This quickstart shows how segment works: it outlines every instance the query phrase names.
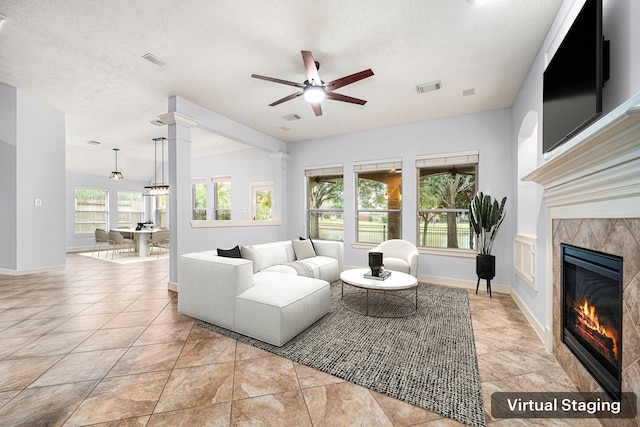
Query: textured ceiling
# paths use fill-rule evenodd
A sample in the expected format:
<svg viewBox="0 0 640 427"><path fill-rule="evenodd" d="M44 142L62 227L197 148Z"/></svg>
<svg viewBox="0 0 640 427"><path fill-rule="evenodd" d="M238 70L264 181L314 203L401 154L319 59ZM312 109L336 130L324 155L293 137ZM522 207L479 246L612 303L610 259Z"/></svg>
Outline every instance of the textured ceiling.
<svg viewBox="0 0 640 427"><path fill-rule="evenodd" d="M482 4L471 4L465 0L331 0L322 2L303 0L199 0L179 1L157 0L70 0L53 2L46 0L0 0L0 14L8 16L0 31L0 82L16 87L66 113L67 171L107 176L113 167L112 147L119 147L118 163L126 178L148 180L153 178L153 137L166 136L166 129L149 124L167 111L168 97L178 95L282 141L292 142L362 130L508 107L511 106L562 0L487 0ZM319 74L327 82L371 67L375 75L336 91L369 101L363 106L327 100L322 104L324 114L318 118L301 97L271 108L267 104L295 92L297 88L250 78L254 73L303 83L305 76L300 50L311 50L320 65ZM193 155L219 153L243 147L202 131L195 133ZM416 85L441 80L442 90L419 94ZM141 57L150 52L167 63L161 68ZM289 123L282 116L294 113L302 118ZM475 88L475 95L463 97L462 90ZM90 140L101 141L102 145L87 145Z"/></svg>

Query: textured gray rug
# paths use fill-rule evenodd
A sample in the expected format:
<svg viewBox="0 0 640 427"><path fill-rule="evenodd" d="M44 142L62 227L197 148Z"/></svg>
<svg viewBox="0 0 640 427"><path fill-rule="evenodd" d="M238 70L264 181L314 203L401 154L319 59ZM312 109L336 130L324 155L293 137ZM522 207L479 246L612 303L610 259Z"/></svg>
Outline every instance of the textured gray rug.
<svg viewBox="0 0 640 427"><path fill-rule="evenodd" d="M467 291L459 289L420 284L418 294L418 308L416 314L405 318L383 318L365 317L346 308L363 309L364 293L345 285L345 300L341 301L341 285L339 281L331 285L332 311L282 347L276 347L204 322L198 322L201 326L302 364L472 426L486 426ZM406 312L408 303L396 297L370 293L369 312L387 315ZM404 294L410 299L416 298L413 290Z"/></svg>

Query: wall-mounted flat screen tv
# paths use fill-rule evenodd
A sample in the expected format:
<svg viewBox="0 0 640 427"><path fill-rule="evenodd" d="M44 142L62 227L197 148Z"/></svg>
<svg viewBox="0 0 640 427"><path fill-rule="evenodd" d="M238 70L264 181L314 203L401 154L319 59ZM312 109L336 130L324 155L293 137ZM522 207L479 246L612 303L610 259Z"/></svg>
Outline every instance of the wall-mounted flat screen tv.
<svg viewBox="0 0 640 427"><path fill-rule="evenodd" d="M608 75L608 57L605 65L605 46L602 29L602 0L587 0L544 72L543 113L543 152L547 153L558 147L598 118L602 112L602 90L606 71Z"/></svg>

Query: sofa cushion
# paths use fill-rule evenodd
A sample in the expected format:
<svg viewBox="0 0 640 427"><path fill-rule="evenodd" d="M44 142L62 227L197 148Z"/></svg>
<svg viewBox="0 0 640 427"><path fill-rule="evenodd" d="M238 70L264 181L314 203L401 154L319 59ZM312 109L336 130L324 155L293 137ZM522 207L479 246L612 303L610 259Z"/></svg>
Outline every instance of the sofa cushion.
<svg viewBox="0 0 640 427"><path fill-rule="evenodd" d="M305 259L300 262L305 264L312 268L314 273L314 277L331 282L338 280L340 272L339 269L339 264L334 258L323 256L317 256Z"/></svg>
<svg viewBox="0 0 640 427"><path fill-rule="evenodd" d="M251 246L242 246L241 251L242 258L252 261L253 267L253 273L258 273L261 269L261 256L259 252Z"/></svg>
<svg viewBox="0 0 640 427"><path fill-rule="evenodd" d="M279 273L270 273L262 272L254 276L254 286L238 296L236 300L236 332L243 334L280 347L330 311L330 287L328 282L320 280Z"/></svg>
<svg viewBox="0 0 640 427"><path fill-rule="evenodd" d="M228 249L222 249L218 248L217 250L217 254L218 256L234 258L242 258L241 251L238 245L237 244L234 248Z"/></svg>
<svg viewBox="0 0 640 427"><path fill-rule="evenodd" d="M275 265L283 263L290 262L295 260L295 254L290 240L285 242L277 242L264 244L252 245L251 247L258 251L260 255L260 270Z"/></svg>
<svg viewBox="0 0 640 427"><path fill-rule="evenodd" d="M310 240L292 240L292 243L295 254L297 260L302 260L308 258L315 257L316 255L315 251Z"/></svg>

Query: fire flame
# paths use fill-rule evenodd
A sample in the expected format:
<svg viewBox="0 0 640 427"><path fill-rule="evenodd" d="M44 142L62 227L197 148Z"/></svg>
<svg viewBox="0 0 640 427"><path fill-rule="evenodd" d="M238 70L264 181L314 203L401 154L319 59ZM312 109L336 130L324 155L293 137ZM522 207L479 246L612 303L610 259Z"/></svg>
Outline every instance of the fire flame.
<svg viewBox="0 0 640 427"><path fill-rule="evenodd" d="M607 331L604 326L600 325L597 313L596 312L596 308L594 305L590 305L586 299L583 304L579 306L579 311L580 309L582 315L581 319L584 326L604 336L606 336L612 339L614 344L614 353L617 357L618 348L616 338L613 333Z"/></svg>

